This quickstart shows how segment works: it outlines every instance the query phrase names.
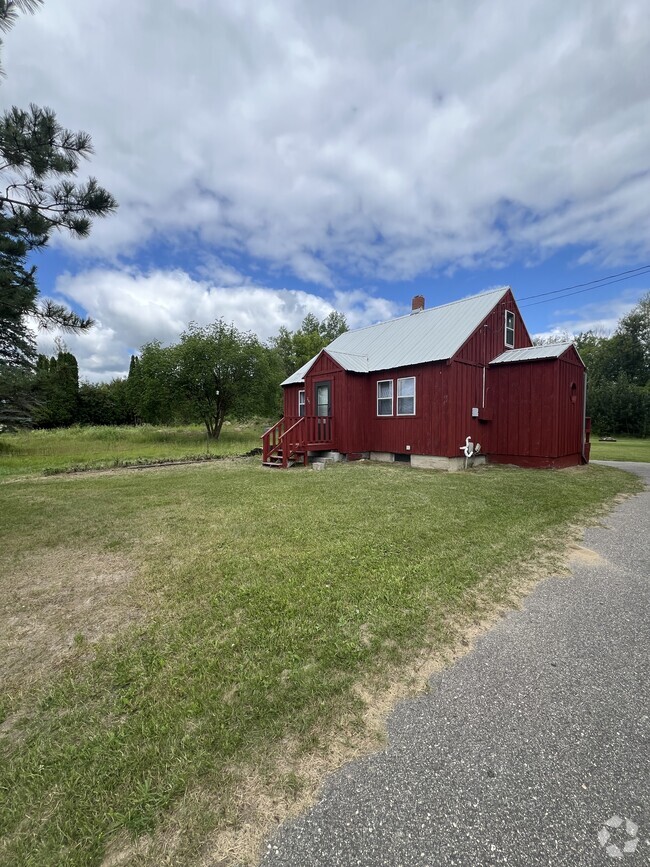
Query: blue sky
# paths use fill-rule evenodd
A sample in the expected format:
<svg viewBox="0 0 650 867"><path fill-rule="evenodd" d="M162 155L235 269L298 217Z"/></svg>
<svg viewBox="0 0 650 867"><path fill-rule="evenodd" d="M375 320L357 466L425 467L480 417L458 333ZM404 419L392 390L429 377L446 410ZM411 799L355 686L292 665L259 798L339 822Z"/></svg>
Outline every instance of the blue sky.
<svg viewBox="0 0 650 867"><path fill-rule="evenodd" d="M91 314L98 322L91 334L65 338L89 380L109 379L126 371L130 353L149 340L174 341L191 320L206 323L221 316L268 339L283 325L296 329L305 314L342 310L353 327L404 313L413 294L423 294L429 307L504 284L512 285L518 299L650 264L650 89L647 78L650 20L643 0L613 2L529 0L513 15L511 2L415 2L404 7L387 0L320 3L308 0L169 0L164 4L141 0L127 12L115 1L49 0L35 16L24 16L4 41L3 105L50 104L66 126L91 132L96 152L88 167L121 203L116 215L96 223L89 239L79 242L60 236L35 257L42 291ZM650 274L521 308L530 331L538 334L599 328L607 331L650 287ZM40 335L41 349L50 349L53 335Z"/></svg>

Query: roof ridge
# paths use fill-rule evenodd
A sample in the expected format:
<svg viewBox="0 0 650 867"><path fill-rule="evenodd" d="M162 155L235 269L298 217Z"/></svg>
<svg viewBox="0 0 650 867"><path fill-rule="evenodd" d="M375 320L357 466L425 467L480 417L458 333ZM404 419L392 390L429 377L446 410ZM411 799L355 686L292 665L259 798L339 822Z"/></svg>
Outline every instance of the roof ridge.
<svg viewBox="0 0 650 867"><path fill-rule="evenodd" d="M482 292L469 296L432 307L419 310L415 315L427 314L433 311L442 309L442 308L469 301L488 295L500 292L504 295L506 291L513 289L509 284L498 288ZM337 336L328 346L330 346L343 335L348 334L357 333L380 325L384 325L406 319L415 314L413 310L408 313L403 315L364 326L354 329L350 329L342 334Z"/></svg>

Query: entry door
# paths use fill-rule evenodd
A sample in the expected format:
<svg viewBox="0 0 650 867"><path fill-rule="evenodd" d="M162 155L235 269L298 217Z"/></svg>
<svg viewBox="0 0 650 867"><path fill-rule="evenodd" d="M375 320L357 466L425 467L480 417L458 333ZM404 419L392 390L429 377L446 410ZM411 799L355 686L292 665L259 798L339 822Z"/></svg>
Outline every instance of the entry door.
<svg viewBox="0 0 650 867"><path fill-rule="evenodd" d="M315 383L315 399L316 415L320 417L327 417L331 416L331 381L325 381Z"/></svg>

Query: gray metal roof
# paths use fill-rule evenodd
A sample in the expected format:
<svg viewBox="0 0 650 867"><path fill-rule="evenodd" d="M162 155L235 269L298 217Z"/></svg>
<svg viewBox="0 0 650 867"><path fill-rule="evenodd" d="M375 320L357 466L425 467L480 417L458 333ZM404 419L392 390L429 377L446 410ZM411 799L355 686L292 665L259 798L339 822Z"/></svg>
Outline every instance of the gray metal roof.
<svg viewBox="0 0 650 867"><path fill-rule="evenodd" d="M535 346L519 349L513 349L504 352L489 363L493 364L520 362L541 359L556 358L562 355L567 349L573 345L572 342L566 342L553 344Z"/></svg>
<svg viewBox="0 0 650 867"><path fill-rule="evenodd" d="M407 366L451 358L507 292L508 286L437 307L411 313L402 317L342 334L326 347L326 352L346 370L364 373ZM300 383L316 359L317 355L284 381L282 385Z"/></svg>

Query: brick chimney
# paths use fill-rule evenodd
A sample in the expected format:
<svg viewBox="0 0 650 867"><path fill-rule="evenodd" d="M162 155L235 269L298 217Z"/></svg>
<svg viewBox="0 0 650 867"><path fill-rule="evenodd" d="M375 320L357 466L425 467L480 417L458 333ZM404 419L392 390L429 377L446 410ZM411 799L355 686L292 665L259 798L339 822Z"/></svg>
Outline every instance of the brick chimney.
<svg viewBox="0 0 650 867"><path fill-rule="evenodd" d="M412 300L412 312L418 312L425 309L425 300L424 296L420 295L415 295Z"/></svg>

